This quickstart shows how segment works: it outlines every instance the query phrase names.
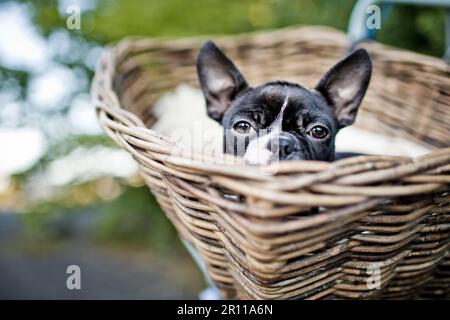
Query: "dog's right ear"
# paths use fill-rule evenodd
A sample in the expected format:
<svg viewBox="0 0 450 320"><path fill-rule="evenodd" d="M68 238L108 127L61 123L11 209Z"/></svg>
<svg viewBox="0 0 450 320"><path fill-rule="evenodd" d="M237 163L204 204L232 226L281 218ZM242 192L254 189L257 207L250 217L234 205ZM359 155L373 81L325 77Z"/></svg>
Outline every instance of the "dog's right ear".
<svg viewBox="0 0 450 320"><path fill-rule="evenodd" d="M328 101L338 122L340 128L351 125L355 120L358 109L366 92L370 81L372 70L372 65L370 57L368 53L365 49L358 49L339 62L326 73L322 78L316 88Z"/></svg>
<svg viewBox="0 0 450 320"><path fill-rule="evenodd" d="M208 41L201 47L197 60L197 70L200 84L205 97L207 110L208 115L216 121L221 122L223 115L236 95L244 89L248 87L246 80L233 63L212 41Z"/></svg>

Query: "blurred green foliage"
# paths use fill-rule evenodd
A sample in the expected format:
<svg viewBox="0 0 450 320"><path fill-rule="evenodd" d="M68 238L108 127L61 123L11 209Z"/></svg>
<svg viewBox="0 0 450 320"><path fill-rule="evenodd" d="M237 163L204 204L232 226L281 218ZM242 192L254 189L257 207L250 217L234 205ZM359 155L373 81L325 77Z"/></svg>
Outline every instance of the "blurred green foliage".
<svg viewBox="0 0 450 320"><path fill-rule="evenodd" d="M140 35L162 37L173 37L211 34L232 34L257 30L278 28L295 24L323 24L345 29L348 16L355 1L351 0L337 1L322 0L310 1L290 1L282 0L278 1L264 0L260 1L238 0L221 1L217 0L201 0L187 1L183 0L153 1L132 0L128 1L108 1L102 1L100 8L94 18L96 26L91 35L101 41L113 41L121 38L125 35ZM116 28L118 24L122 28Z"/></svg>
<svg viewBox="0 0 450 320"><path fill-rule="evenodd" d="M444 28L445 22L445 15L443 9L431 8L427 8L412 6L394 6L392 12L382 24L382 28L379 32L376 38L379 41L387 44L438 57L444 56L444 42L445 32Z"/></svg>
<svg viewBox="0 0 450 320"><path fill-rule="evenodd" d="M100 220L96 236L100 239L111 241L122 241L136 245L143 244L148 244L151 248L160 252L164 252L169 251L174 248L176 242L175 230L169 221L165 216L151 193L146 186L136 188L127 188L123 194L114 200L100 207L99 213L105 218Z"/></svg>
<svg viewBox="0 0 450 320"><path fill-rule="evenodd" d="M98 8L83 14L81 34L85 39L106 43L118 40L129 35L156 37L177 37L201 35L235 34L245 32L279 28L294 25L325 25L346 31L350 14L356 0L195 0L191 1L181 0L104 0L99 2ZM436 8L397 5L387 17L383 17L382 28L377 36L378 41L436 56L442 56L444 45L444 10ZM60 15L56 7L57 1L34 1L37 9L35 19L43 32L48 35L57 27L65 27L65 17Z"/></svg>
<svg viewBox="0 0 450 320"><path fill-rule="evenodd" d="M162 253L180 249L180 243L178 243L174 228L163 213L156 201L146 186L132 187L128 185L123 181L119 181L124 191L121 195L110 201L89 201L89 198L96 199L92 184L88 182L83 185L72 186L70 190L51 200L39 202L31 205L23 217L27 230L26 238L33 242L38 241L42 243L56 243L76 233L84 233L87 240L105 242L113 244L123 243L139 247L147 247L157 252ZM81 204L74 201L74 189L84 193L84 198L88 200L86 204Z"/></svg>

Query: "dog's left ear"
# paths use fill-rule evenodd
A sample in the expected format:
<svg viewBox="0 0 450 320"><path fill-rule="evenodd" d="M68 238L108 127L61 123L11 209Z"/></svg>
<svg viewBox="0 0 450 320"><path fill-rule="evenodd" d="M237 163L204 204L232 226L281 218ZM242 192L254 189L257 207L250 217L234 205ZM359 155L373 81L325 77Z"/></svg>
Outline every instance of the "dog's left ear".
<svg viewBox="0 0 450 320"><path fill-rule="evenodd" d="M246 80L233 63L212 41L208 41L201 47L197 60L197 70L200 84L206 100L207 113L210 117L219 122L221 122L223 115L231 102L239 92L248 87Z"/></svg>
<svg viewBox="0 0 450 320"><path fill-rule="evenodd" d="M326 73L319 82L315 89L323 95L331 107L338 122L340 128L350 125L355 121L357 111L368 87L372 71L372 65L369 55L365 49L358 49L344 59L339 62Z"/></svg>

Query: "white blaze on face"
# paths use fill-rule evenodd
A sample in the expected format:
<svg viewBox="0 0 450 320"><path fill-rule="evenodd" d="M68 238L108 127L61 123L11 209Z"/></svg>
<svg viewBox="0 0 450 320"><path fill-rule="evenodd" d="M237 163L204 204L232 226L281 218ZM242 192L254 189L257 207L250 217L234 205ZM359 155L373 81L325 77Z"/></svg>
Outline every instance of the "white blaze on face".
<svg viewBox="0 0 450 320"><path fill-rule="evenodd" d="M260 130L258 133L258 137L250 142L244 155L244 159L247 163L252 164L259 164L263 165L271 163L273 160L273 154L269 147L271 140L278 135L281 130L281 126L284 112L287 106L289 98L289 91L287 91L287 94L279 113L271 125L270 125L268 130ZM287 86L285 90L288 90Z"/></svg>
<svg viewBox="0 0 450 320"><path fill-rule="evenodd" d="M281 131L281 127L283 118L283 115L287 106L289 99L289 92L287 87L285 86L287 93L279 114L277 116L274 122L269 126L272 129L269 131L275 131L273 130L280 131Z"/></svg>

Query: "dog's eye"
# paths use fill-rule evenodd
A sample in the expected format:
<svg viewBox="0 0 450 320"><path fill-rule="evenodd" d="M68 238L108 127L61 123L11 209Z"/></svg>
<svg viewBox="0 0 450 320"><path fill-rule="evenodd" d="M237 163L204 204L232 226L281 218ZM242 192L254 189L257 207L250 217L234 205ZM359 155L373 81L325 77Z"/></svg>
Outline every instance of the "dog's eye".
<svg viewBox="0 0 450 320"><path fill-rule="evenodd" d="M241 134L245 134L249 133L252 128L252 127L248 122L244 121L238 121L233 127L233 128L237 133Z"/></svg>
<svg viewBox="0 0 450 320"><path fill-rule="evenodd" d="M309 134L313 137L317 139L323 139L328 136L328 129L325 128L325 127L318 125L316 126L314 126L309 132Z"/></svg>

